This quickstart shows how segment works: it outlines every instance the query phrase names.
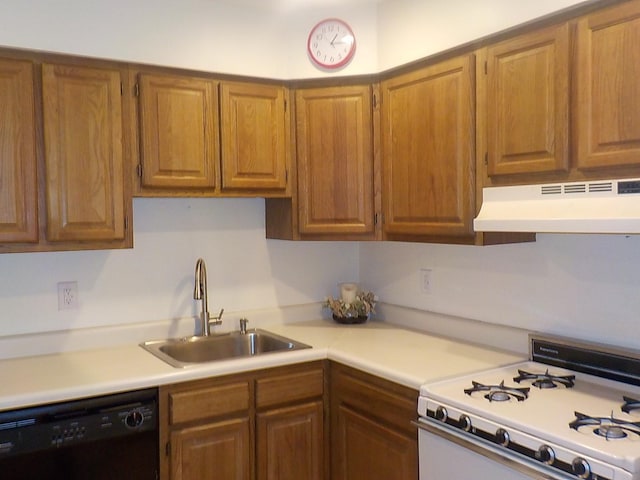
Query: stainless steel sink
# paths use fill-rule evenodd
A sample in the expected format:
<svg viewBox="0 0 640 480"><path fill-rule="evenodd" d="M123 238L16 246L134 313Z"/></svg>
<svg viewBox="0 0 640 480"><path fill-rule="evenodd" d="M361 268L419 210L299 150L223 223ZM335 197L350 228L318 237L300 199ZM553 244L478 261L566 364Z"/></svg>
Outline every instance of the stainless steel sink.
<svg viewBox="0 0 640 480"><path fill-rule="evenodd" d="M244 333L236 332L207 336L200 336L144 342L139 345L164 361L175 367L181 368L189 365L247 357L272 353L311 348L310 346L260 329L251 329Z"/></svg>

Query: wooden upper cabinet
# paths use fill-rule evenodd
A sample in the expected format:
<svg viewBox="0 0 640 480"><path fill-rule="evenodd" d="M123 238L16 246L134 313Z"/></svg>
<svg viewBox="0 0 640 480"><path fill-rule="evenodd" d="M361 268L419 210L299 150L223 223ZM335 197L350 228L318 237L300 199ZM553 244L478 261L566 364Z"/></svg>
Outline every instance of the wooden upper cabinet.
<svg viewBox="0 0 640 480"><path fill-rule="evenodd" d="M577 66L575 78L576 98L574 123L575 127L576 162L578 169L633 166L640 166L640 1L632 1L580 18L577 27Z"/></svg>
<svg viewBox="0 0 640 480"><path fill-rule="evenodd" d="M474 211L474 170L475 140L474 107L474 56L470 55L449 60L382 82L381 124L383 149L383 177L384 231L386 235L471 236Z"/></svg>
<svg viewBox="0 0 640 480"><path fill-rule="evenodd" d="M216 167L219 155L218 126L218 99L216 82L207 79L181 76L139 73L138 80L140 138L141 184L142 188L161 189L173 188L180 189L213 189L216 185Z"/></svg>
<svg viewBox="0 0 640 480"><path fill-rule="evenodd" d="M296 91L296 133L298 180L299 229L301 234L361 234L374 233L374 200L372 95L370 86L347 86L343 87L306 89Z"/></svg>
<svg viewBox="0 0 640 480"><path fill-rule="evenodd" d="M222 176L222 190L284 191L287 186L288 140L287 130L289 123L286 116L286 89L280 86L263 84L223 82L220 86L220 110L222 154L221 162Z"/></svg>
<svg viewBox="0 0 640 480"><path fill-rule="evenodd" d="M7 60L0 58L0 243L19 242L38 242L38 197L36 168L36 142L34 110L33 64L29 61Z"/></svg>
<svg viewBox="0 0 640 480"><path fill-rule="evenodd" d="M121 88L122 76L119 70L51 64L42 64L44 139L45 151L47 219L47 239L52 242L71 241L100 241L121 240L125 238L125 215L127 211L125 204L124 163L123 121Z"/></svg>
<svg viewBox="0 0 640 480"><path fill-rule="evenodd" d="M487 172L490 177L513 174L569 171L569 28L567 23L510 39L487 48L486 71Z"/></svg>

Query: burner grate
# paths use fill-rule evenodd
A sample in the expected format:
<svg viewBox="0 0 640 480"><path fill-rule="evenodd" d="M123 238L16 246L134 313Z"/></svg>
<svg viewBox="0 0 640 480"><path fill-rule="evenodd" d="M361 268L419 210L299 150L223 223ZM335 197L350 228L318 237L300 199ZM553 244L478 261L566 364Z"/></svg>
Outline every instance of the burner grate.
<svg viewBox="0 0 640 480"><path fill-rule="evenodd" d="M624 403L621 407L621 410L626 413L630 413L632 411L636 410L640 410L640 400L625 396L623 396Z"/></svg>
<svg viewBox="0 0 640 480"><path fill-rule="evenodd" d="M567 375L563 376L550 374L548 368L544 374L536 373L532 373L519 369L518 370L518 376L514 377L512 381L519 383L525 380L533 380L532 385L540 389L551 388L556 388L559 384L563 385L567 388L572 388L575 384L575 375Z"/></svg>
<svg viewBox="0 0 640 480"><path fill-rule="evenodd" d="M575 411L576 419L569 423L569 427L577 431L582 427L593 427L593 433L608 440L616 440L625 438L630 434L640 438L640 422L631 422L613 417L613 411L610 417L594 417Z"/></svg>
<svg viewBox="0 0 640 480"><path fill-rule="evenodd" d="M507 401L514 397L518 401L523 401L527 399L530 388L526 387L509 387L504 385L504 380L498 385L486 385L472 380L472 388L468 388L464 390L465 394L471 395L476 392L487 392L483 397L491 402L494 401Z"/></svg>

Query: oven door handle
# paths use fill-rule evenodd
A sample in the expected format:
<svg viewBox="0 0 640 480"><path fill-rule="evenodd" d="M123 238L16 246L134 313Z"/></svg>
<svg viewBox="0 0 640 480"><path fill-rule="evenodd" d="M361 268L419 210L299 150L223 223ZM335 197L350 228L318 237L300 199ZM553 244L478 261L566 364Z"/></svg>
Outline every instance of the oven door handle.
<svg viewBox="0 0 640 480"><path fill-rule="evenodd" d="M460 434L450 431L445 427L441 427L434 424L421 421L412 421L411 423L419 429L440 437L458 445L523 474L536 479L553 480L564 480L571 479L576 477L549 472L542 464L534 466L514 458L513 454L507 451L503 452L494 451L491 447L485 446L479 442L472 439L465 438Z"/></svg>

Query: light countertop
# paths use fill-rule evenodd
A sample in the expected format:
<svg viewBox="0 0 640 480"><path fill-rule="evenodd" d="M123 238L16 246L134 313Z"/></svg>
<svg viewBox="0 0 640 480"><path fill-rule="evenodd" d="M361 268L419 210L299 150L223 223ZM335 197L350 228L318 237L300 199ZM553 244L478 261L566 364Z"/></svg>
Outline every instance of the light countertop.
<svg viewBox="0 0 640 480"><path fill-rule="evenodd" d="M288 352L267 354L256 357L209 363L180 369L172 367L135 344L55 354L0 360L0 411L8 409L155 386L208 377L323 359L333 360L418 390L421 384L434 380L522 361L523 356L395 327L381 322L370 322L364 325L344 326L325 320L295 324L266 326L266 330L310 345L314 348Z"/></svg>

